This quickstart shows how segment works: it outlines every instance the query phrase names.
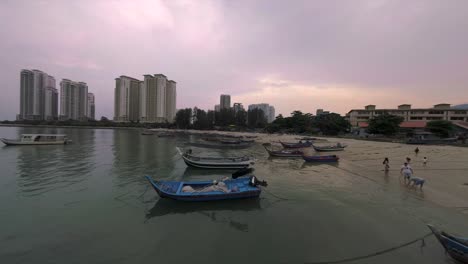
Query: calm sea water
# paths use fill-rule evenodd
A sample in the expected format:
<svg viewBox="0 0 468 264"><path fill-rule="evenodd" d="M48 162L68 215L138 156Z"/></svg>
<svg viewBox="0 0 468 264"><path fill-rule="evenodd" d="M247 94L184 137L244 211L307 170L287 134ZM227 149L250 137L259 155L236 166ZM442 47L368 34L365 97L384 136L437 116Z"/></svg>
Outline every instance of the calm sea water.
<svg viewBox="0 0 468 264"><path fill-rule="evenodd" d="M121 130L0 127L0 137L15 138L24 133L66 133L74 144L62 146L36 146L0 147L0 263L240 263L302 263L329 262L371 254L414 240L429 233L425 223L440 225L468 235L468 216L460 211L431 201L428 196L438 194L430 189L421 192L408 189L401 185L396 169L385 177L381 169L381 159L386 156L396 159L405 154L403 145L368 142L354 142L342 155L339 165L305 165L302 160L269 159L260 144L247 150L226 151L208 150L193 148L195 153L229 155L252 154L257 157L256 176L268 181L269 185L258 200L249 200L194 204L180 203L159 199L142 176L151 174L154 178L180 180L216 179L230 175L225 172L217 172L187 168L177 153L176 146L182 146L196 137L159 138L155 136L142 136L138 130ZM344 263L452 263L432 235L424 240L385 254ZM459 166L466 164L466 156L459 159ZM466 170L460 168L460 177L466 177Z"/></svg>

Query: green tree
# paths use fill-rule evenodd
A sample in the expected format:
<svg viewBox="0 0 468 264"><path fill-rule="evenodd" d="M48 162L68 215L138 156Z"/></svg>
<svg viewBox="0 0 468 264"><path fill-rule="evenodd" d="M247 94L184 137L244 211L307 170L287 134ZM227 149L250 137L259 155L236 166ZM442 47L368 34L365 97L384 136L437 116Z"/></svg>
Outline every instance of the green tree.
<svg viewBox="0 0 468 264"><path fill-rule="evenodd" d="M386 113L384 113L369 120L369 125L367 130L369 133L378 134L389 135L393 135L398 131L399 127L399 126L404 119L403 117L393 115Z"/></svg>
<svg viewBox="0 0 468 264"><path fill-rule="evenodd" d="M263 111L263 110L256 108L255 109L249 110L247 113L247 121L248 127L253 128L265 128L267 124L267 120Z"/></svg>
<svg viewBox="0 0 468 264"><path fill-rule="evenodd" d="M198 109L197 110L194 116L195 120L193 126L194 129L204 130L209 128L209 123L208 119L207 114L204 110Z"/></svg>
<svg viewBox="0 0 468 264"><path fill-rule="evenodd" d="M336 135L340 133L347 132L350 128L351 127L350 123L346 120L340 115L335 113L329 113L331 114L320 115L314 118L313 122L313 126L320 130L323 134L328 135Z"/></svg>
<svg viewBox="0 0 468 264"><path fill-rule="evenodd" d="M192 116L192 110L191 108L188 108L184 109L180 109L176 114L175 121L177 128L182 129L186 129L190 128L190 123Z"/></svg>
<svg viewBox="0 0 468 264"><path fill-rule="evenodd" d="M450 121L442 120L437 120L433 121L429 121L426 125L426 129L435 134L439 136L444 138L449 137L452 132L454 131L454 127L452 123Z"/></svg>
<svg viewBox="0 0 468 264"><path fill-rule="evenodd" d="M236 126L241 127L245 127L247 124L247 112L245 110L241 109L242 110L237 111L237 113L235 113L235 122Z"/></svg>

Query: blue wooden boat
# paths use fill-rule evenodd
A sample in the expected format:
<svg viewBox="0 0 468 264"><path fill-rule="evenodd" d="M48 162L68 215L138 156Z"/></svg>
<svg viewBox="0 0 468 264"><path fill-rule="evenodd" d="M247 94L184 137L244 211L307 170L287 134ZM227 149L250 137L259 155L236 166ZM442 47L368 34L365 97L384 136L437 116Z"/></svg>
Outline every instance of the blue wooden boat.
<svg viewBox="0 0 468 264"><path fill-rule="evenodd" d="M462 263L468 263L468 238L463 238L454 236L442 231L437 230L434 226L428 225L429 228L433 233L445 249L448 254L454 259Z"/></svg>
<svg viewBox="0 0 468 264"><path fill-rule="evenodd" d="M280 140L281 145L285 148L304 148L312 146L312 142L308 141L302 142L304 141L300 141L297 143L289 143L281 142Z"/></svg>
<svg viewBox="0 0 468 264"><path fill-rule="evenodd" d="M337 162L339 159L339 157L335 155L328 155L324 156L302 156L303 159L307 162Z"/></svg>
<svg viewBox="0 0 468 264"><path fill-rule="evenodd" d="M177 181L154 181L150 176L145 176L155 190L161 198L168 198L183 201L209 201L235 199L250 198L255 198L259 196L262 191L258 185L267 186L266 182L257 180L255 176L244 177L240 178L227 180L216 183L212 181L195 181L191 182Z"/></svg>

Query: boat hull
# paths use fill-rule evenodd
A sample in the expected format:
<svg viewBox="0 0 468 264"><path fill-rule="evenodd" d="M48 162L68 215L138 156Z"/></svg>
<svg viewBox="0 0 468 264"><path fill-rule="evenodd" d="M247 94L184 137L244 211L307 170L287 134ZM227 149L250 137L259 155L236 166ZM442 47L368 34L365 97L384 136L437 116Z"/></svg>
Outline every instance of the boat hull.
<svg viewBox="0 0 468 264"><path fill-rule="evenodd" d="M301 143L288 143L280 142L283 147L286 148L305 148L313 146L311 142Z"/></svg>
<svg viewBox="0 0 468 264"><path fill-rule="evenodd" d="M240 169L248 167L251 163L251 161L242 162L236 163L215 163L199 162L191 160L184 156L183 155L183 159L186 164L186 165L198 168L209 169Z"/></svg>
<svg viewBox="0 0 468 264"><path fill-rule="evenodd" d="M326 152L339 151L343 151L344 149L344 147L323 147L313 146L314 150L320 152Z"/></svg>
<svg viewBox="0 0 468 264"><path fill-rule="evenodd" d="M193 142L191 143L187 143L188 145L196 147L206 148L225 149L245 149L250 147L254 145L251 143L230 144L215 144L205 143Z"/></svg>
<svg viewBox="0 0 468 264"><path fill-rule="evenodd" d="M308 162L337 162L339 159L340 158L335 155L332 155L328 156L302 156L305 161Z"/></svg>
<svg viewBox="0 0 468 264"><path fill-rule="evenodd" d="M271 145L268 143L263 144L263 145L265 149L269 154L271 157L275 157L292 158L298 157L300 158L304 154L302 151L296 150L281 150L277 151L267 148Z"/></svg>
<svg viewBox="0 0 468 264"><path fill-rule="evenodd" d="M1 138L0 141L1 141L6 145L12 146L15 145L64 145L70 143L67 141L63 141L45 142L25 142L14 140L7 139Z"/></svg>
<svg viewBox="0 0 468 264"><path fill-rule="evenodd" d="M460 240L464 240L466 242L465 243L455 240L455 237L450 238L449 235L438 230L434 227L430 225L428 225L429 228L433 233L449 255L454 259L462 263L468 263L468 239L457 238Z"/></svg>
<svg viewBox="0 0 468 264"><path fill-rule="evenodd" d="M190 202L204 202L209 201L230 200L237 199L258 198L261 192L261 189L257 187L250 187L249 190L236 192L224 193L219 192L213 193L196 193L180 194L180 189L184 182L173 182L155 181L148 176L145 176L154 189L158 194L162 198L167 198L179 201ZM212 182L193 182L190 184L198 184L202 185L206 184L210 184ZM248 182L249 180L247 177L242 179L232 180L230 181L243 181Z"/></svg>

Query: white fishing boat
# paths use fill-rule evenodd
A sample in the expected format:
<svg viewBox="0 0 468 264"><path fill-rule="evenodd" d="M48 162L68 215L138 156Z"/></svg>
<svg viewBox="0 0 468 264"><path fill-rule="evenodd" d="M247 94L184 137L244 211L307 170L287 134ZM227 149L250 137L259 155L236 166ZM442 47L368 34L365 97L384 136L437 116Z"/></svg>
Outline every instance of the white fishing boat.
<svg viewBox="0 0 468 264"><path fill-rule="evenodd" d="M200 168L209 169L240 169L245 168L255 163L254 158L249 156L237 157L216 157L198 156L192 155L191 149L184 153L181 149L177 148L178 151L182 157L185 163L189 166Z"/></svg>
<svg viewBox="0 0 468 264"><path fill-rule="evenodd" d="M0 138L0 139L4 144L9 145L62 145L71 143L71 140L68 139L66 135L60 134L22 134L20 138L21 139L10 139Z"/></svg>

